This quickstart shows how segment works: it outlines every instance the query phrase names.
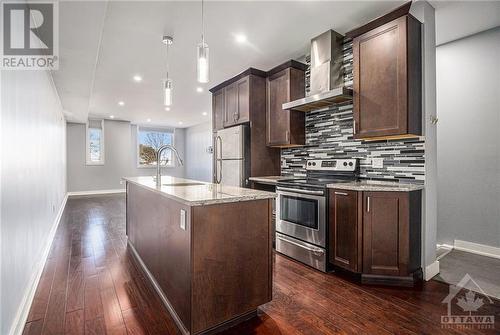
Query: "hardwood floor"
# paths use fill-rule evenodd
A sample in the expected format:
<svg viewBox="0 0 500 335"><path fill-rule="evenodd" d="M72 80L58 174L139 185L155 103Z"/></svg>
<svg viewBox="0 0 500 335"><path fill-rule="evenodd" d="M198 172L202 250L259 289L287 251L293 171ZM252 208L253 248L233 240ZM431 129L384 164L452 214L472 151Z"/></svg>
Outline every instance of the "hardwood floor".
<svg viewBox="0 0 500 335"><path fill-rule="evenodd" d="M175 324L127 249L125 231L125 195L109 195L69 199L33 302L23 334L180 334ZM500 304L496 301L484 307L487 312L495 316L496 330L441 329L440 317L447 312L446 305L440 302L448 295L448 285L434 281L426 282L421 289L403 289L361 286L335 275L321 273L282 256L275 254L273 301L261 307L259 316L225 331L224 334L268 334L277 335L300 334L500 334Z"/></svg>

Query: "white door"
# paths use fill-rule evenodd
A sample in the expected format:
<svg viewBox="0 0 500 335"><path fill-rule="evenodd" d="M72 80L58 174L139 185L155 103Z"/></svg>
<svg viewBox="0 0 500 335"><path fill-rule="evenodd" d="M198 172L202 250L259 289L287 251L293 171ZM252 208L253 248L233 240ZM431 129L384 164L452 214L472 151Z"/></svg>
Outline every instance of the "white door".
<svg viewBox="0 0 500 335"><path fill-rule="evenodd" d="M217 132L217 135L220 137L219 142L219 146L218 150L222 151L218 155L218 159L242 159L244 154L244 147L243 149L244 142L243 138L244 134L243 126L236 126L230 128L224 129Z"/></svg>
<svg viewBox="0 0 500 335"><path fill-rule="evenodd" d="M244 160L222 160L222 168L221 172L222 172L221 184L223 185L243 187L243 183L242 179L243 175Z"/></svg>

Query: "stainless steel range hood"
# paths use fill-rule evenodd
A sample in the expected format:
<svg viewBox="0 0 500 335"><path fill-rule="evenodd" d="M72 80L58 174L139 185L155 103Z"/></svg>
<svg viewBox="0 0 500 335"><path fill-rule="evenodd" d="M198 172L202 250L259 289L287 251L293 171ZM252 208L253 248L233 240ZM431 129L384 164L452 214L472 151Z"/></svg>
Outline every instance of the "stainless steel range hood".
<svg viewBox="0 0 500 335"><path fill-rule="evenodd" d="M304 98L283 104L283 109L288 110L295 110L305 112L322 108L327 107L333 104L352 100L352 90L344 87L342 67L342 59L343 55L342 46L344 37L333 30L329 30L311 40L311 62L310 95Z"/></svg>

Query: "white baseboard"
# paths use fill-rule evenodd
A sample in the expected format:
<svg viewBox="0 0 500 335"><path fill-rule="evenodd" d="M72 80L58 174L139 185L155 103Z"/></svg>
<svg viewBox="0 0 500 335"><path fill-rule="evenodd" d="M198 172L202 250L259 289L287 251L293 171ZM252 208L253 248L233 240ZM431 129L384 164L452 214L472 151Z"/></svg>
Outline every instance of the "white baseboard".
<svg viewBox="0 0 500 335"><path fill-rule="evenodd" d="M500 259L500 248L481 244L466 241L458 240L454 240L454 249L458 250L477 254L481 255Z"/></svg>
<svg viewBox="0 0 500 335"><path fill-rule="evenodd" d="M127 191L124 189L111 189L107 190L102 190L84 191L68 192L68 196L77 196L92 195L111 194L121 193L125 193Z"/></svg>
<svg viewBox="0 0 500 335"><path fill-rule="evenodd" d="M49 234L46 244L39 261L35 267L33 275L29 282L30 283L24 295L11 328L9 334L14 335L21 335L23 332L36 291L38 285L51 249L52 243L61 220L65 207L68 198L68 194L66 194L63 200Z"/></svg>
<svg viewBox="0 0 500 335"><path fill-rule="evenodd" d="M426 265L424 276L425 281L429 281L431 279L439 273L439 261L437 260L431 264L427 266Z"/></svg>
<svg viewBox="0 0 500 335"><path fill-rule="evenodd" d="M437 259L435 260L439 260L444 257L452 251L454 247L452 246L454 245L444 244L437 244L436 247L438 249L443 249L448 250L435 258Z"/></svg>
<svg viewBox="0 0 500 335"><path fill-rule="evenodd" d="M437 246L436 244L437 248L442 248L450 250L451 250L455 247L453 245L445 244L437 244Z"/></svg>

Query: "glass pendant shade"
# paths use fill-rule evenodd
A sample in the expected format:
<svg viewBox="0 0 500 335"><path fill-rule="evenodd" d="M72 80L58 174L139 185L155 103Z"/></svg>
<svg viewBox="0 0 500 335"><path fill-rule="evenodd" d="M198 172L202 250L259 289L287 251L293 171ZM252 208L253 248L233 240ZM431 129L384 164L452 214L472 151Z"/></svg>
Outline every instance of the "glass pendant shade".
<svg viewBox="0 0 500 335"><path fill-rule="evenodd" d="M209 83L209 49L207 44L203 41L197 45L197 81L200 83Z"/></svg>
<svg viewBox="0 0 500 335"><path fill-rule="evenodd" d="M172 104L172 81L169 79L168 79L164 81L164 105L167 106L171 106Z"/></svg>

